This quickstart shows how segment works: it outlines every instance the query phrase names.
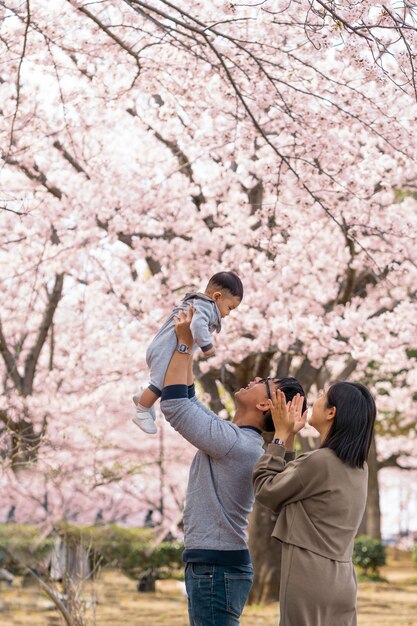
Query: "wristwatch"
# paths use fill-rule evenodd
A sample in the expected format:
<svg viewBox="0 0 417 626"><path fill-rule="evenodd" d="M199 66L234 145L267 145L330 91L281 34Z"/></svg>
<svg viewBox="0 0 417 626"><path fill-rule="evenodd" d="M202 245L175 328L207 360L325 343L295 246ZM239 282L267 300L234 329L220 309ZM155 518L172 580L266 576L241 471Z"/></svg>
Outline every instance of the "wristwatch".
<svg viewBox="0 0 417 626"><path fill-rule="evenodd" d="M285 446L285 441L279 438L275 438L277 439L273 439L271 443L276 445L280 445Z"/></svg>
<svg viewBox="0 0 417 626"><path fill-rule="evenodd" d="M182 343L181 343L177 345L177 352L181 353L182 354L191 354L191 350L190 349L186 344Z"/></svg>

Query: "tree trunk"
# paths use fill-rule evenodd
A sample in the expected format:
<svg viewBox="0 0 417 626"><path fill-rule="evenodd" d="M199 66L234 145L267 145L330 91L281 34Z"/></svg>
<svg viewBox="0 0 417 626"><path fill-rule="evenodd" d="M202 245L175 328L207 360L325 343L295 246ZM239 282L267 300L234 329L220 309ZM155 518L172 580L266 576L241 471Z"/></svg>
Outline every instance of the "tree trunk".
<svg viewBox="0 0 417 626"><path fill-rule="evenodd" d="M151 593L155 592L156 588L156 573L152 570L147 570L140 578L137 584L137 592Z"/></svg>
<svg viewBox="0 0 417 626"><path fill-rule="evenodd" d="M281 543L271 536L277 517L272 511L255 501L252 514L249 519L249 547L254 567L254 581L248 599L248 604L266 604L278 601L280 588L281 548ZM302 451L306 452L314 449L314 440L300 437ZM264 433L265 445L273 439L273 433Z"/></svg>
<svg viewBox="0 0 417 626"><path fill-rule="evenodd" d="M25 415L20 419L16 421L10 419L6 411L0 409L0 432L7 433L5 439L6 443L3 455L8 457L11 461L11 466L14 472L27 469L28 465L36 462L38 451L46 432L47 424L47 417L45 414L40 430L35 431L34 425L29 416Z"/></svg>
<svg viewBox="0 0 417 626"><path fill-rule="evenodd" d="M368 458L368 494L366 507L364 515L358 530L358 535L369 535L376 539L381 539L380 499L378 477L378 468L375 436L374 434Z"/></svg>
<svg viewBox="0 0 417 626"><path fill-rule="evenodd" d="M278 601L280 588L281 548L281 543L270 536L275 525L276 515L271 511L256 501L250 518L250 526L251 530L249 538L249 547L253 562L255 575L253 584L248 599L248 604L265 604Z"/></svg>

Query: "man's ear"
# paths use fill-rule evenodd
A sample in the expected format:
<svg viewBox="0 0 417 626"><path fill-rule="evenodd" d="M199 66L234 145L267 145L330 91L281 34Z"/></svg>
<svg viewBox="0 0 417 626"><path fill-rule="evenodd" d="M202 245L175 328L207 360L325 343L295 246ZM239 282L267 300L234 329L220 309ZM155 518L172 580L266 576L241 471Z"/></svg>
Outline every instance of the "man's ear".
<svg viewBox="0 0 417 626"><path fill-rule="evenodd" d="M212 298L215 300L218 300L222 295L223 294L219 291L217 291L212 294Z"/></svg>
<svg viewBox="0 0 417 626"><path fill-rule="evenodd" d="M262 412L269 411L270 409L270 408L268 400L266 400L256 404L256 408L260 411Z"/></svg>

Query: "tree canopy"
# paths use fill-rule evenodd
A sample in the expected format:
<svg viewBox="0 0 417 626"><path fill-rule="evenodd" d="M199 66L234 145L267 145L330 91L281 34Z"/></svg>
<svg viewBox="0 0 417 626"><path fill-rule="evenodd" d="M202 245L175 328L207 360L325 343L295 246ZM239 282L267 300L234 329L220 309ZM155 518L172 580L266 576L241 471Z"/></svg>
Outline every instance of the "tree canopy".
<svg viewBox="0 0 417 626"><path fill-rule="evenodd" d="M231 413L233 390L257 375L295 373L312 394L336 376L368 382L378 396L380 463L415 467L417 226L415 125L417 118L415 77L416 7L413 3L335 2L230 2L109 0L97 1L0 0L0 130L2 138L0 181L0 272L2 291L0 318L0 368L3 394L0 404L3 512L18 519L92 519L104 513L108 520L138 523L150 507L162 512L172 524L181 506L191 451L165 426L160 439L145 438L129 422L132 392L147 380L144 349L163 319L188 288L202 289L211 274L224 268L238 272L245 286L244 302L225 323L213 359L196 363L198 378L216 410Z"/></svg>

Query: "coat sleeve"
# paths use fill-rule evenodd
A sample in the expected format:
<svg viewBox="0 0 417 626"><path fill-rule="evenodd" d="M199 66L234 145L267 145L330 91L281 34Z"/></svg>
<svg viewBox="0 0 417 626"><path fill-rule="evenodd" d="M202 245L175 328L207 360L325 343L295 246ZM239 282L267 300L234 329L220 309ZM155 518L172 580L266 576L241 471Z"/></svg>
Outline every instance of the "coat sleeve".
<svg viewBox="0 0 417 626"><path fill-rule="evenodd" d="M305 479L305 467L308 460L309 454L301 455L296 459L286 463L285 456L286 452L285 447L274 444L270 444L267 448L266 452L257 463L254 470L253 478L255 498L262 504L277 513L286 505L292 502L306 498L309 495L310 487Z"/></svg>
<svg viewBox="0 0 417 626"><path fill-rule="evenodd" d="M191 324L191 331L195 342L203 352L210 350L213 346L211 333L209 329L212 315L212 306L209 302L199 301L194 301L195 311Z"/></svg>

